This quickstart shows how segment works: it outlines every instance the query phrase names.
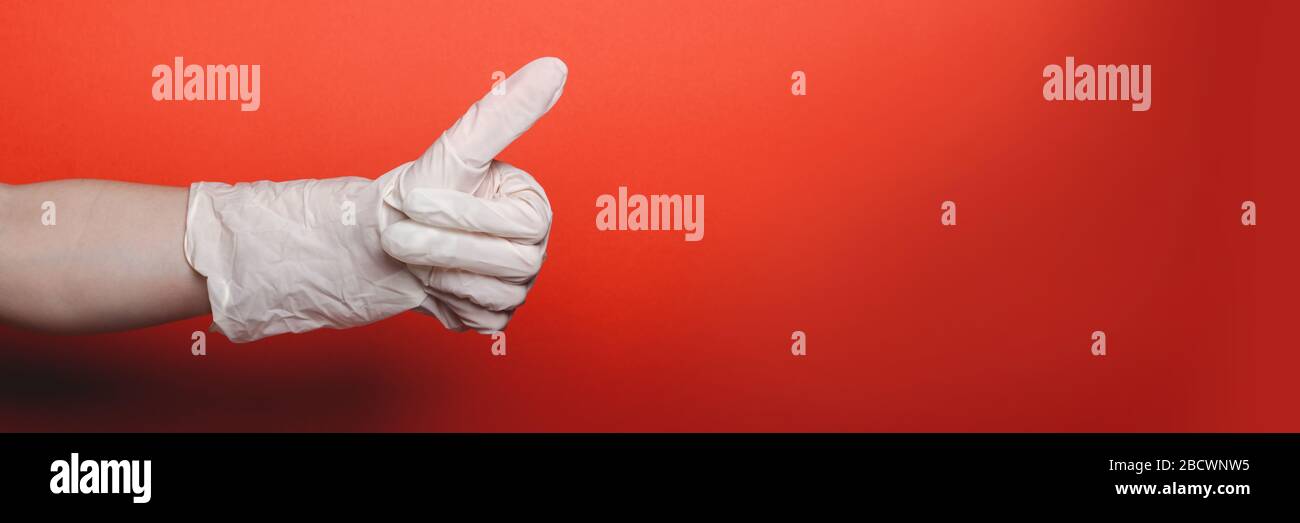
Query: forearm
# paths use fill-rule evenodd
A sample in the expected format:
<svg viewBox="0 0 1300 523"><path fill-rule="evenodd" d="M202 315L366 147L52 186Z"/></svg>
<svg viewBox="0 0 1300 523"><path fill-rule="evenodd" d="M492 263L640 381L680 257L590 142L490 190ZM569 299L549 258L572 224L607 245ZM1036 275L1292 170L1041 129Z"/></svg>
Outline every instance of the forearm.
<svg viewBox="0 0 1300 523"><path fill-rule="evenodd" d="M66 180L15 186L0 185L0 322L61 333L77 333L128 329L153 325L207 313L208 301L204 278L192 270L185 258L183 247L188 190L183 188L94 180Z"/></svg>

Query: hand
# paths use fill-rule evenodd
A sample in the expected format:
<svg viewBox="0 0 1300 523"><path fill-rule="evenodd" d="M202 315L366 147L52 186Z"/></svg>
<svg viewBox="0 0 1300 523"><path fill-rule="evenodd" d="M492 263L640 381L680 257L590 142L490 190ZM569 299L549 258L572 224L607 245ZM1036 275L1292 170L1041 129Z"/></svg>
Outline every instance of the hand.
<svg viewBox="0 0 1300 523"><path fill-rule="evenodd" d="M215 328L238 343L287 332L302 332L322 327L345 328L377 321L417 307L436 316L450 329L501 330L530 287L543 259L552 213L543 191L528 174L491 158L531 126L559 98L567 71L558 59L535 60L505 81L503 95L490 94L476 104L417 159L393 170L376 180L352 177L229 184L202 182L191 185L186 221L185 254L191 266L205 277Z"/></svg>
<svg viewBox="0 0 1300 523"><path fill-rule="evenodd" d="M487 198L447 189L413 189L405 200L404 211L411 218L391 225L383 231L382 246L387 253L408 264L410 270L427 288L429 299L421 304L420 309L438 318L448 329L459 330L469 328L485 333L502 330L531 287L544 259L552 213L544 191L528 173L503 162L493 161L486 175Z"/></svg>
<svg viewBox="0 0 1300 523"><path fill-rule="evenodd" d="M504 81L501 93L491 92L476 103L419 158L385 175L385 202L410 218L384 228L382 246L391 256L409 264L410 270L427 288L429 297L419 308L437 317L450 330L470 328L484 333L502 330L525 297L543 263L552 216L550 205L540 185L525 171L492 159L550 109L561 96L568 68L555 57L532 61Z"/></svg>

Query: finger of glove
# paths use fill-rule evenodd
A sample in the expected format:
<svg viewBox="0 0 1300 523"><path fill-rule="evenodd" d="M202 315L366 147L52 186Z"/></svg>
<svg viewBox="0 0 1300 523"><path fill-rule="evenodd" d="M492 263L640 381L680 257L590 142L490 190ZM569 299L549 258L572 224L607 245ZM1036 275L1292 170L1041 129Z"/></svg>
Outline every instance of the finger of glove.
<svg viewBox="0 0 1300 523"><path fill-rule="evenodd" d="M521 68L470 107L464 115L444 133L441 139L463 163L474 169L482 169L506 147L526 131L559 100L567 77L567 66L559 58L545 57L533 61Z"/></svg>
<svg viewBox="0 0 1300 523"><path fill-rule="evenodd" d="M408 265L409 270L429 288L466 299L486 309L496 311L507 311L522 306L530 286L524 284L509 282L497 278L470 272L429 267Z"/></svg>
<svg viewBox="0 0 1300 523"><path fill-rule="evenodd" d="M529 199L507 196L497 199L480 198L470 194L448 189L422 189L414 189L404 201L402 211L413 220L434 227L487 234L495 237L518 240L530 243L540 242L549 231L550 223L549 213L541 214L535 207L535 197Z"/></svg>
<svg viewBox="0 0 1300 523"><path fill-rule="evenodd" d="M388 227L382 232L381 245L390 256L409 264L430 266L448 269L458 269L485 275L524 281L536 275L543 260L542 245L520 243L484 234L431 226L412 220L402 220Z"/></svg>
<svg viewBox="0 0 1300 523"><path fill-rule="evenodd" d="M423 153L386 187L383 199L398 209L413 189L422 187L453 189L474 194L482 187L486 172L494 157L525 132L559 100L567 77L567 66L557 58L548 57L534 60L503 81L472 106Z"/></svg>
<svg viewBox="0 0 1300 523"><path fill-rule="evenodd" d="M447 306L460 320L466 327L485 334L502 331L510 321L512 313L488 310L465 299L434 289L428 289L428 293Z"/></svg>
<svg viewBox="0 0 1300 523"><path fill-rule="evenodd" d="M526 203L538 215L543 217L549 228L553 215L549 201L543 188L530 174L508 163L501 161L493 161L486 177L491 181L491 191L486 195L512 199Z"/></svg>

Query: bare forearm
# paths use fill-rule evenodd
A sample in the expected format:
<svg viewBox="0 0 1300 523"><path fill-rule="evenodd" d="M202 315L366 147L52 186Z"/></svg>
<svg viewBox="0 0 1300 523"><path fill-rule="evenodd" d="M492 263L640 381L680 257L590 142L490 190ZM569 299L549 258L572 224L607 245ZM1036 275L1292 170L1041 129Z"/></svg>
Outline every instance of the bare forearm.
<svg viewBox="0 0 1300 523"><path fill-rule="evenodd" d="M0 185L0 322L66 334L127 329L157 324L207 313L208 305L205 281L185 261L183 244L188 189L97 180L64 180L16 186Z"/></svg>

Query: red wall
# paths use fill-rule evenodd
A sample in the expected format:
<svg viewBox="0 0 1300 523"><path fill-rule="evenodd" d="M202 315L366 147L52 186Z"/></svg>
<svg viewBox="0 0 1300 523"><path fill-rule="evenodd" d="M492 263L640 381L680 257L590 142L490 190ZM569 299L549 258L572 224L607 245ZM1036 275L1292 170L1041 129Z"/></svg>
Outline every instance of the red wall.
<svg viewBox="0 0 1300 523"><path fill-rule="evenodd" d="M508 330L508 356L493 357L487 336L447 333L433 318L412 314L350 331L321 331L236 346L212 333L205 358L190 355L190 332L207 328L208 317L111 336L53 337L0 328L0 430L107 431L1300 431L1295 325L1300 207L1296 167L1296 7L1287 2L903 1L879 2L180 2L10 2L0 13L0 181L10 184L79 176L166 184L379 174L417 155L491 85L493 70L511 71L539 55L560 56L571 68L565 95L553 111L502 156L542 182L556 211L548 258L537 285ZM706 194L706 236L696 244L675 233L596 231L594 199L622 185L634 193ZM189 63L262 64L261 109L242 113L233 102L155 102L150 69L179 55ZM1153 69L1152 109L1134 113L1127 102L1046 102L1041 69L1068 56L1089 64L1150 64ZM1258 202L1259 225L1245 228L1238 219L1242 200ZM939 204L958 202L958 227L939 226ZM1089 354L1094 329L1108 333L1108 356ZM789 354L794 330L808 333L808 356ZM809 94L792 97L790 75L805 70Z"/></svg>

